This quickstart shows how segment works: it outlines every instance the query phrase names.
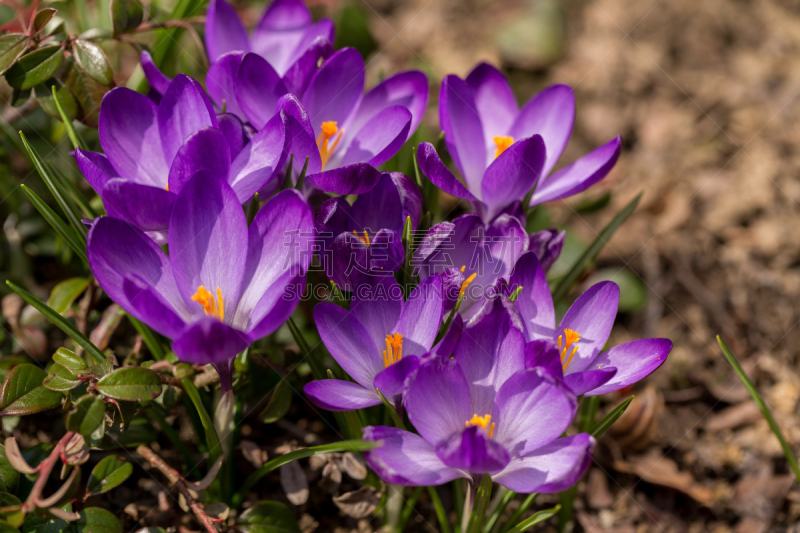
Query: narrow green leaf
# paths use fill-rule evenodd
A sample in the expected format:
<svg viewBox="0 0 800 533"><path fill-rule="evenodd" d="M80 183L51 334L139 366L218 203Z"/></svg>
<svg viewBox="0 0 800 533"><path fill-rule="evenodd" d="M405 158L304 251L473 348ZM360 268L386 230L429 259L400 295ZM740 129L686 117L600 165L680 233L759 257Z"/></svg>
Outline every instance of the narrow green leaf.
<svg viewBox="0 0 800 533"><path fill-rule="evenodd" d="M196 409L205 433L207 447L213 463L222 454L222 450L216 430L212 419L206 410L199 392L190 377L184 376L182 380L183 387L189 399Z"/></svg>
<svg viewBox="0 0 800 533"><path fill-rule="evenodd" d="M435 510L439 524L441 533L450 533L450 527L448 518L440 497L436 491L436 487L432 486L428 486L428 492L434 505Z"/></svg>
<svg viewBox="0 0 800 533"><path fill-rule="evenodd" d="M61 314L65 313L69 308L77 297L84 292L89 283L89 278L77 277L70 278L59 283L52 289L47 304L55 311Z"/></svg>
<svg viewBox="0 0 800 533"><path fill-rule="evenodd" d="M33 414L60 406L64 394L45 388L42 384L45 377L45 372L37 366L29 364L24 364L15 366L9 373L0 389L0 416L17 416Z"/></svg>
<svg viewBox="0 0 800 533"><path fill-rule="evenodd" d="M136 330L141 335L144 342L150 351L154 359L160 361L166 359L166 354L155 333L151 328L129 314L126 315Z"/></svg>
<svg viewBox="0 0 800 533"><path fill-rule="evenodd" d="M141 402L156 399L161 393L161 381L157 373L141 367L128 367L118 369L106 375L98 381L96 387L99 392L113 399Z"/></svg>
<svg viewBox="0 0 800 533"><path fill-rule="evenodd" d="M593 426L590 432L593 437L597 438L604 434L622 415L628 407L634 398L634 396L631 396L612 410L606 416Z"/></svg>
<svg viewBox="0 0 800 533"><path fill-rule="evenodd" d="M63 49L61 45L56 45L40 48L21 57L9 68L5 74L6 80L10 86L16 89L25 90L30 89L50 78L63 61Z"/></svg>
<svg viewBox="0 0 800 533"><path fill-rule="evenodd" d="M521 522L509 531L509 533L520 533L526 531L532 527L550 518L558 513L561 507L560 505L556 505L555 507L550 509L539 511L527 519Z"/></svg>
<svg viewBox="0 0 800 533"><path fill-rule="evenodd" d="M77 116L78 112L78 104L71 92L56 78L51 78L36 86L32 89L38 102L44 111L52 117L63 121L62 116L73 117ZM60 104L61 110L58 109Z"/></svg>
<svg viewBox="0 0 800 533"><path fill-rule="evenodd" d="M273 501L262 501L244 511L239 519L238 528L245 533L300 533L300 529L294 517L293 513L290 508L281 502Z"/></svg>
<svg viewBox="0 0 800 533"><path fill-rule="evenodd" d="M105 412L105 405L103 401L93 394L87 394L79 399L75 404L73 408L66 416L66 426L68 431L76 432L83 436L88 442L93 432L103 423Z"/></svg>
<svg viewBox="0 0 800 533"><path fill-rule="evenodd" d="M62 85L59 87L52 85L52 98L60 119L65 126L69 138L73 146L73 149L86 149L86 145L78 135L72 123L72 118L77 115L77 103L72 95L66 87ZM62 105L62 99L68 99L65 103L68 107L75 110L71 113L65 112L65 105Z"/></svg>
<svg viewBox="0 0 800 533"><path fill-rule="evenodd" d="M92 42L80 39L73 41L73 51L77 63L90 77L103 86L111 86L113 83L113 71L108 59L102 49L97 45Z"/></svg>
<svg viewBox="0 0 800 533"><path fill-rule="evenodd" d="M505 523L501 531L505 533L521 518L524 513L528 510L535 500L538 494L536 493L528 494L523 502L520 506Z"/></svg>
<svg viewBox="0 0 800 533"><path fill-rule="evenodd" d="M47 222L79 257L86 263L88 262L84 248L85 244L72 228L65 223L39 196L25 185L19 185L25 194Z"/></svg>
<svg viewBox="0 0 800 533"><path fill-rule="evenodd" d="M29 292L10 281L6 281L7 285L15 292L21 296L26 302L41 312L46 318L74 340L79 345L91 355L95 361L101 362L106 360L105 355L95 346L90 342L88 338L63 317Z"/></svg>
<svg viewBox="0 0 800 533"><path fill-rule="evenodd" d="M73 529L78 533L123 533L123 529L122 525L116 517L110 512L104 509L95 507L90 507L80 511L80 517L77 521L73 523Z"/></svg>
<svg viewBox="0 0 800 533"><path fill-rule="evenodd" d="M385 397L380 391L376 389L381 400L383 404L386 408L395 425L399 429L404 430L406 429L402 419L400 417L395 408Z"/></svg>
<svg viewBox="0 0 800 533"><path fill-rule="evenodd" d="M57 177L59 182L73 200L83 217L95 218L100 215L92 207L87 199L81 191L73 184L71 180L66 177L60 169L48 161L47 165L52 174ZM79 137L79 140L82 144L84 141Z"/></svg>
<svg viewBox="0 0 800 533"><path fill-rule="evenodd" d="M111 0L110 7L111 18L114 35L117 35L128 32L136 28L142 23L144 14L142 4L137 0Z"/></svg>
<svg viewBox="0 0 800 533"><path fill-rule="evenodd" d="M261 421L268 424L273 423L281 419L286 413L291 406L292 394L291 389L285 379L281 379L274 389L270 401L260 416Z"/></svg>
<svg viewBox="0 0 800 533"><path fill-rule="evenodd" d="M487 512L491 497L492 487L492 480L490 474L484 474L476 493L474 505L470 518L467 533L479 533L482 531L484 522Z"/></svg>
<svg viewBox="0 0 800 533"><path fill-rule="evenodd" d="M20 34L7 34L0 37L0 75L4 74L15 62L22 54L26 49L28 45L28 40L27 36Z"/></svg>
<svg viewBox="0 0 800 533"><path fill-rule="evenodd" d="M637 206L641 198L643 193L639 193L636 197L623 208L599 234L593 242L571 267L568 272L560 281L553 293L553 301L557 303L564 297L572 285L580 276L586 267L597 255L617 230L633 212Z"/></svg>
<svg viewBox="0 0 800 533"><path fill-rule="evenodd" d="M111 455L106 457L98 463L92 471L87 484L87 496L97 495L108 491L122 484L133 473L133 465L129 462L119 457Z"/></svg>

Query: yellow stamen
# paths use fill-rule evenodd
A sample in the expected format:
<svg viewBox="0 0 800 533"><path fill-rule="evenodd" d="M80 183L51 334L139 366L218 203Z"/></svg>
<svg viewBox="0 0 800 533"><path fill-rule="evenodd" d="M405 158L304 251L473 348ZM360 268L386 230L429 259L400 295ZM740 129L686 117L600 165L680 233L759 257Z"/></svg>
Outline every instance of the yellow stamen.
<svg viewBox="0 0 800 533"><path fill-rule="evenodd" d="M462 268L461 266L460 270L463 274L465 271L466 265L462 265Z"/></svg>
<svg viewBox="0 0 800 533"><path fill-rule="evenodd" d="M203 308L206 315L215 317L222 321L224 320L224 303L220 287L217 287L217 298L215 302L213 294L206 289L202 284L198 288L196 293L190 298L194 301L198 302Z"/></svg>
<svg viewBox="0 0 800 533"><path fill-rule="evenodd" d="M496 145L495 159L500 155L514 143L514 138L509 136L496 136L492 138Z"/></svg>
<svg viewBox="0 0 800 533"><path fill-rule="evenodd" d="M564 335L559 335L557 342L560 353L560 359L562 363L564 372L567 369L578 349L577 342L581 340L581 335L575 331L567 328L564 328ZM573 348L567 357L567 353L569 350L571 346Z"/></svg>
<svg viewBox="0 0 800 533"><path fill-rule="evenodd" d="M367 231L365 229L363 232L364 237L363 238L358 234L356 230L353 230L353 234L363 243L367 245L368 247L370 244L370 239Z"/></svg>
<svg viewBox="0 0 800 533"><path fill-rule="evenodd" d="M459 297L461 297L464 293L471 282L476 278L477 274L478 273L473 273L463 282L459 291Z"/></svg>
<svg viewBox="0 0 800 533"><path fill-rule="evenodd" d="M402 355L403 335L398 333L394 333L385 336L386 349L383 352L384 363L387 368L401 359Z"/></svg>
<svg viewBox="0 0 800 533"><path fill-rule="evenodd" d="M495 423L491 423L491 415L487 414L483 416L481 416L474 414L472 418L466 422L466 427L478 426L484 429L488 429L488 434L489 438L492 438L494 429L495 427Z"/></svg>
<svg viewBox="0 0 800 533"><path fill-rule="evenodd" d="M167 192L169 192L169 184L167 184L165 189L166 189Z"/></svg>
<svg viewBox="0 0 800 533"><path fill-rule="evenodd" d="M334 152L340 141L344 132L344 129L339 129L336 121L327 121L322 123L321 128L321 132L317 139L317 145L320 152L321 164L321 168L324 169L333 152ZM331 147L329 145L329 140L335 136L336 137Z"/></svg>

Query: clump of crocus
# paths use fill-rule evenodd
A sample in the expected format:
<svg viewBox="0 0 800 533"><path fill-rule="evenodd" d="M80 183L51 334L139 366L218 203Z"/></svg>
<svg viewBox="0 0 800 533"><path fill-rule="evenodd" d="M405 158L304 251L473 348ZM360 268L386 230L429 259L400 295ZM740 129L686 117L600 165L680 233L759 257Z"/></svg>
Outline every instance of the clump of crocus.
<svg viewBox="0 0 800 533"><path fill-rule="evenodd" d="M463 184L444 165L432 144L424 143L419 146L419 161L422 171L444 192L471 202L475 210L487 222L522 201L535 185L535 192L530 199L529 206L568 197L585 190L605 177L614 165L619 155L621 141L618 137L551 175L552 170L567 144L572 130L575 112L575 99L571 88L562 84L549 87L531 99L523 108L519 109L511 88L502 74L492 66L482 62L463 80L454 75L446 76L441 86L439 106L440 123L447 148L463 178Z"/></svg>
<svg viewBox="0 0 800 533"><path fill-rule="evenodd" d="M369 465L387 482L402 485L438 485L459 477L472 479L489 473L494 481L516 492L558 492L571 486L582 476L590 463L594 440L588 433L560 438L572 421L577 405L575 395L547 372L539 369L526 369L524 362L524 337L512 320L507 299L498 298L486 306L486 311L476 323L463 331L452 358L434 355L424 359L415 373L408 377L404 399L409 418L420 435L391 427L366 427L363 439L383 442L381 446L365 453Z"/></svg>
<svg viewBox="0 0 800 533"><path fill-rule="evenodd" d="M592 396L621 389L647 376L664 363L672 347L672 342L667 339L638 339L603 351L616 317L619 299L619 287L610 280L593 285L573 303L557 327L552 297L543 271L535 255L529 252L518 261L510 280L510 288L522 287L516 305L523 320L525 336L529 343L526 349L526 365L531 368L542 367L566 383L575 394Z"/></svg>
<svg viewBox="0 0 800 533"><path fill-rule="evenodd" d="M302 291L298 290L311 257L309 244L314 235L313 214L306 200L295 190L283 191L266 202L248 228L243 209L232 188L217 176L207 172L199 172L186 182L176 200L169 227L169 257L141 231L124 221L110 217L99 218L88 234L87 251L91 269L103 290L124 309L173 341L173 350L181 360L198 364L214 364L220 372L224 389L230 390L230 363L233 357L254 341L271 333L281 326L293 311Z"/></svg>

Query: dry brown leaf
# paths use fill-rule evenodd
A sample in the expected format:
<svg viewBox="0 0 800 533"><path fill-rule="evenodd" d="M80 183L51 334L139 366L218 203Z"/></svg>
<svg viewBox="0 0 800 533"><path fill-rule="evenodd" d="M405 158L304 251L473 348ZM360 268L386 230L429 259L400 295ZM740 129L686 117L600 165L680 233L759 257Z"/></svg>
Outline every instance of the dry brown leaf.
<svg viewBox="0 0 800 533"><path fill-rule="evenodd" d="M305 473L297 461L293 461L280 467L280 483L289 501L294 505L302 505L308 501L309 491L308 481Z"/></svg>
<svg viewBox="0 0 800 533"><path fill-rule="evenodd" d="M381 497L381 492L377 491L374 487L365 486L360 489L342 494L333 498L334 502L343 513L348 516L357 519L365 518L371 515L377 507Z"/></svg>

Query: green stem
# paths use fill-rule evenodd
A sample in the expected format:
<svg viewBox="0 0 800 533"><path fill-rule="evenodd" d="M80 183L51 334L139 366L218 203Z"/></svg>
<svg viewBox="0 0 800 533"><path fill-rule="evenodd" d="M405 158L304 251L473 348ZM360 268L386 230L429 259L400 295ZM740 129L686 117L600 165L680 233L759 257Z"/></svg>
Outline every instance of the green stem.
<svg viewBox="0 0 800 533"><path fill-rule="evenodd" d="M310 347L303 337L300 330L294 321L293 317L290 317L287 322L287 325L304 358L308 360L310 366L315 379L316 380L320 380L325 379L325 374L322 369L314 359L311 354L311 349Z"/></svg>
<svg viewBox="0 0 800 533"><path fill-rule="evenodd" d="M444 508L441 500L434 486L428 486L428 492L434 506L437 517L440 527L440 533L450 533L450 527L446 512Z"/></svg>
<svg viewBox="0 0 800 533"><path fill-rule="evenodd" d="M477 490L474 504L469 523L468 533L481 533L482 531L489 504L490 503L493 484L491 476L485 473Z"/></svg>
<svg viewBox="0 0 800 533"><path fill-rule="evenodd" d="M210 463L213 464L222 453L222 448L212 418L208 413L203 403L198 390L190 377L185 376L181 379L184 390L194 406L199 416L205 433L206 443L210 457Z"/></svg>
<svg viewBox="0 0 800 533"><path fill-rule="evenodd" d="M400 520L397 526L397 532L399 533L403 531L414 510L415 505L419 498L424 487L416 487L407 501L402 512Z"/></svg>

